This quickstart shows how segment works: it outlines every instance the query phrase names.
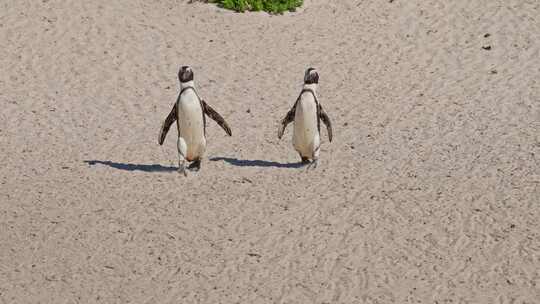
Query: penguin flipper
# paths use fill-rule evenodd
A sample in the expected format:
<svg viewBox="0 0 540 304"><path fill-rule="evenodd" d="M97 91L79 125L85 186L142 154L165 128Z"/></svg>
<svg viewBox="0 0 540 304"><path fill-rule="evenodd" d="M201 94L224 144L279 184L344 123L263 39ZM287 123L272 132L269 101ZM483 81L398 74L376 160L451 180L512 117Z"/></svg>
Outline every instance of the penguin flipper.
<svg viewBox="0 0 540 304"><path fill-rule="evenodd" d="M319 116L322 121L326 126L329 139L330 143L332 140L333 134L332 129L332 125L329 117L320 104L319 105Z"/></svg>
<svg viewBox="0 0 540 304"><path fill-rule="evenodd" d="M294 105L286 115L281 122L280 128L278 130L278 139L281 139L283 135L284 131L288 124L294 121L295 114L297 102Z"/></svg>
<svg viewBox="0 0 540 304"><path fill-rule="evenodd" d="M203 100L201 100L201 102L203 106L203 112L212 119L219 125L221 126L226 133L230 136L232 136L232 132L229 126L222 116L218 113Z"/></svg>
<svg viewBox="0 0 540 304"><path fill-rule="evenodd" d="M176 120L177 118L177 105L175 104L171 111L168 115L163 123L159 133L158 140L159 145L162 145L171 126Z"/></svg>

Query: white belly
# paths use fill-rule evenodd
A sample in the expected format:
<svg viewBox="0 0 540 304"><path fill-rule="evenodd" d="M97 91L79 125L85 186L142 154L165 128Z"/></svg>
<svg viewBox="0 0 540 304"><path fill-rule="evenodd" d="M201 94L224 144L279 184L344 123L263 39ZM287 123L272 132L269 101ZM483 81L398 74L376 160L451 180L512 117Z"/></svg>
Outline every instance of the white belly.
<svg viewBox="0 0 540 304"><path fill-rule="evenodd" d="M193 90L186 90L182 95L177 105L179 130L179 137L183 138L187 146L187 150L185 156L188 161L192 161L201 157L204 153L206 146L206 141L204 131L203 115L200 103L197 96Z"/></svg>
<svg viewBox="0 0 540 304"><path fill-rule="evenodd" d="M320 143L319 133L317 123L317 112L316 103L311 93L307 92L302 95L296 107L294 123L293 143L294 147L302 156L312 158L315 150L319 147Z"/></svg>

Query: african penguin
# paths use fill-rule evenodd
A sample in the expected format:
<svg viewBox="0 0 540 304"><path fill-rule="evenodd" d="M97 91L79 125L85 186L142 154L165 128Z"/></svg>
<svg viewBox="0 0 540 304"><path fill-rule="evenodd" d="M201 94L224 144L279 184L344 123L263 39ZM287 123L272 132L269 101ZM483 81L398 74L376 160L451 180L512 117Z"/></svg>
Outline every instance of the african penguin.
<svg viewBox="0 0 540 304"><path fill-rule="evenodd" d="M326 125L329 141L332 142L332 127L331 122L321 105L317 97L317 89L319 77L317 70L313 68L308 68L305 73L303 89L293 106L282 121L278 133L278 138L281 139L285 129L289 123L294 121L293 141L293 145L295 149L300 155L302 163L308 164L310 159L314 161L309 166L317 167L320 149L320 120Z"/></svg>
<svg viewBox="0 0 540 304"><path fill-rule="evenodd" d="M178 136L177 145L179 157L179 172L187 176L185 165L186 161L193 162L189 167L196 170L200 170L201 159L205 151L206 145L206 114L221 126L229 136L232 136L231 129L222 116L209 106L204 100L200 98L195 88L193 70L188 66L182 66L178 72L178 76L181 90L175 104L163 123L159 133L158 144L162 145L171 125L176 121L178 130Z"/></svg>

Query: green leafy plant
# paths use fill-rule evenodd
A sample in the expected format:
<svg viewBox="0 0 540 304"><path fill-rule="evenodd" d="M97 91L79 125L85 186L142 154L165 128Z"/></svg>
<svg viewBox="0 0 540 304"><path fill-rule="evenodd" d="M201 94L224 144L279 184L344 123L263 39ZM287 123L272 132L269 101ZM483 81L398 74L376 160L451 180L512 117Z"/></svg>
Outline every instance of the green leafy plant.
<svg viewBox="0 0 540 304"><path fill-rule="evenodd" d="M213 0L212 2L216 3L222 7L240 12L249 11L264 11L275 14L280 14L286 11L294 11L298 7L299 7L303 4L303 0Z"/></svg>

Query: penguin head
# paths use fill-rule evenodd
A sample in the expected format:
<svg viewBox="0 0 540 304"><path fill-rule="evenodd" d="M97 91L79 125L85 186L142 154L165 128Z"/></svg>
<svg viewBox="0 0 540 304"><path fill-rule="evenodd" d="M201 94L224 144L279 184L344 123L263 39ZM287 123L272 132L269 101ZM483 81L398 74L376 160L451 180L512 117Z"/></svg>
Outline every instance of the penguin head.
<svg viewBox="0 0 540 304"><path fill-rule="evenodd" d="M179 71L178 73L178 77L180 82L183 83L190 81L192 81L194 77L191 67L187 66L182 66Z"/></svg>
<svg viewBox="0 0 540 304"><path fill-rule="evenodd" d="M317 70L314 68L311 67L306 70L304 80L304 84L318 84L319 76Z"/></svg>

